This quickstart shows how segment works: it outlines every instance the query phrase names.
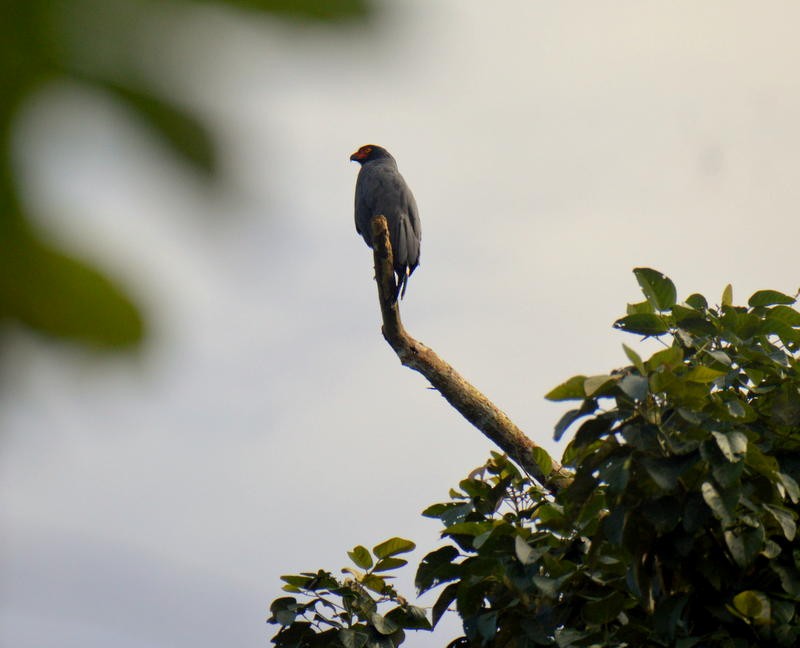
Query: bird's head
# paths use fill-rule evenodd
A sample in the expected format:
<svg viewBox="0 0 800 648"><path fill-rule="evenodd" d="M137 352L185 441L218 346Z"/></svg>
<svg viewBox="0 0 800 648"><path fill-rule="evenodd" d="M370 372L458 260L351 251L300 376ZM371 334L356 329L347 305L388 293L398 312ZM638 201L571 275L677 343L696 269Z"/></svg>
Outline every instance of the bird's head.
<svg viewBox="0 0 800 648"><path fill-rule="evenodd" d="M363 164L370 161L381 159L392 159L391 154L385 149L379 146L371 144L368 144L360 147L357 151L350 156L350 160Z"/></svg>

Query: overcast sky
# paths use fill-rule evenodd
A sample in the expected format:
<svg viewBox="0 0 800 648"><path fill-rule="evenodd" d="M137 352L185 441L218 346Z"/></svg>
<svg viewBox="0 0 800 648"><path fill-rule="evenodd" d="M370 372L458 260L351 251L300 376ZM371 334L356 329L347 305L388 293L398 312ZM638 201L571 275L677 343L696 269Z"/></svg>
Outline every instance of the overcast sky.
<svg viewBox="0 0 800 648"><path fill-rule="evenodd" d="M536 441L560 457L550 431L565 407L543 401L544 392L575 373L602 373L627 363L619 345L638 341L610 329L628 302L641 299L631 268L653 266L675 279L681 297L699 290L715 301L730 281L740 302L761 287L793 293L800 284L797 253L800 156L799 4L792 2L479 2L388 2L373 28L307 29L210 13L174 26L153 61L195 61L190 69L166 66L165 81L191 93L223 135L226 189L208 190L170 158L118 108L68 86L51 88L30 110L22 126L23 158L30 199L66 246L99 264L131 288L149 319L152 334L139 357L109 359L19 333L0 364L0 645L18 648L263 646L276 628L264 626L268 603L280 593L279 574L345 565L347 549L401 534L418 542L417 559L437 545L438 526L418 514L486 458L492 447L415 374L402 367L381 336L370 252L353 230L352 193L358 167L347 156L365 142L392 150L419 203L423 229L422 264L412 278L401 310L406 327L478 386ZM453 622L434 635L411 635L409 646L444 646L456 631Z"/></svg>

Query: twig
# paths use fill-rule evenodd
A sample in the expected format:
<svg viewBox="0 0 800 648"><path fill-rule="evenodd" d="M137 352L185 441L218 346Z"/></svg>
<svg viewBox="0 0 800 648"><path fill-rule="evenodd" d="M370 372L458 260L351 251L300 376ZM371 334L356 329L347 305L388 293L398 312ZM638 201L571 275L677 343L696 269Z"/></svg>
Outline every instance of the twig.
<svg viewBox="0 0 800 648"><path fill-rule="evenodd" d="M397 354L402 364L422 374L456 410L528 473L553 493L568 485L572 479L569 473L528 437L498 408L484 395L457 373L454 368L445 362L431 349L417 341L405 331L400 318L398 303L395 299L396 291L391 248L386 218L379 216L372 220L372 236L375 271L383 323L382 331L385 339Z"/></svg>

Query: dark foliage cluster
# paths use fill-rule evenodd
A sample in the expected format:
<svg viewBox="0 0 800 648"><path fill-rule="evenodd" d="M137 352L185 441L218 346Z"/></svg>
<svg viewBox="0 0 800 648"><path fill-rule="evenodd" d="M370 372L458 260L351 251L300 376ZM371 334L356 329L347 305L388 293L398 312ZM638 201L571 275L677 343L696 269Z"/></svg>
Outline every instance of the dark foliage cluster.
<svg viewBox="0 0 800 648"><path fill-rule="evenodd" d="M573 427L575 431L562 459L573 475L570 485L552 494L519 471L506 457L496 454L452 491L448 501L432 505L423 514L440 520L447 543L422 559L415 582L420 592L439 589L430 624L434 625L453 606L463 621L464 634L450 646L500 646L514 648L541 646L647 646L706 647L794 646L800 644L800 547L796 536L800 497L800 382L800 313L794 307L796 298L770 289L754 293L745 306L734 306L729 286L717 307L697 293L678 303L674 283L657 271L641 267L634 272L646 298L614 324L622 330L663 340L663 347L646 359L625 346L630 365L605 375L573 377L549 392L548 399L578 402L554 427L557 439ZM366 640L356 646L383 645Z"/></svg>
<svg viewBox="0 0 800 648"><path fill-rule="evenodd" d="M407 602L388 581L393 577L387 573L407 564L406 560L397 556L414 550L414 542L400 538L392 538L375 546L371 552L360 544L347 554L355 567L346 567L341 571L347 576L340 578L323 570L295 575L283 576L285 592L304 595L301 602L295 596L281 597L272 602L270 622L282 627L272 640L277 646L289 648L297 646L312 647L360 648L364 646L379 648L393 648L401 644L405 638L405 629L432 629L424 610Z"/></svg>

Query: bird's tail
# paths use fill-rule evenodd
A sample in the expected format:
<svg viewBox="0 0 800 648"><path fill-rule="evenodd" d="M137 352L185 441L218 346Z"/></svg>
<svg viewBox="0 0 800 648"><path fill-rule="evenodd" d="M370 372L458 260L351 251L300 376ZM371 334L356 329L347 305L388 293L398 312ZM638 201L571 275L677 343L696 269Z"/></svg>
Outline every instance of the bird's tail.
<svg viewBox="0 0 800 648"><path fill-rule="evenodd" d="M394 300L396 302L400 299L404 298L408 282L410 275L409 268L405 267L402 272L397 272L397 285Z"/></svg>

